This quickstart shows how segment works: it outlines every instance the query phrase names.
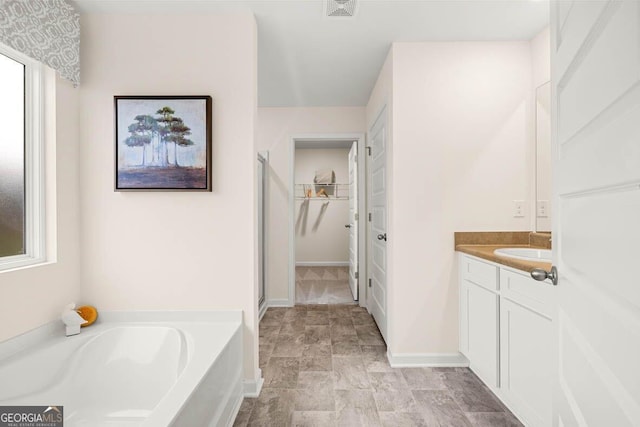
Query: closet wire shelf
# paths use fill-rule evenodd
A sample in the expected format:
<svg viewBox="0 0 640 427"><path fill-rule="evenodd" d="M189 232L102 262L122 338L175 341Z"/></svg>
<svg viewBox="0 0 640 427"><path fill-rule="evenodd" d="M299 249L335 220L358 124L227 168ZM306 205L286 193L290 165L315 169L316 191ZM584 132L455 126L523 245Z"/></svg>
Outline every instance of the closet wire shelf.
<svg viewBox="0 0 640 427"><path fill-rule="evenodd" d="M333 200L349 200L349 184L341 184L336 183L332 184L295 184L295 200L318 200L322 201Z"/></svg>

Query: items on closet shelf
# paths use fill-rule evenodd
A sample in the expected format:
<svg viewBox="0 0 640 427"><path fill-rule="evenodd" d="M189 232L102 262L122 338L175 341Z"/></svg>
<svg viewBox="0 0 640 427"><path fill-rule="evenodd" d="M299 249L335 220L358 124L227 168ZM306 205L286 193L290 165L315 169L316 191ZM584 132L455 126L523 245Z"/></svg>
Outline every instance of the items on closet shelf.
<svg viewBox="0 0 640 427"><path fill-rule="evenodd" d="M322 169L314 171L315 173L312 184L295 183L295 198L298 199L343 200L348 200L349 188L349 184L340 184L336 183L336 175L334 170L330 169Z"/></svg>
<svg viewBox="0 0 640 427"><path fill-rule="evenodd" d="M334 185L336 181L335 175L335 171L331 169L322 169L315 172L314 182L316 185L316 197L322 197L329 198L330 195L335 195L335 190Z"/></svg>
<svg viewBox="0 0 640 427"><path fill-rule="evenodd" d="M323 169L315 171L314 184L335 184L336 180L335 175L335 171L331 169Z"/></svg>

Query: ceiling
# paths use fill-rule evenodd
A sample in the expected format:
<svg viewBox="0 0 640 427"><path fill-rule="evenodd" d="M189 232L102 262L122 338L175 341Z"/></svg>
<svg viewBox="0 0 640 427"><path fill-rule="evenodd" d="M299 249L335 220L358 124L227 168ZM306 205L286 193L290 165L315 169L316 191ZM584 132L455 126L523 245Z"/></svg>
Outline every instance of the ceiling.
<svg viewBox="0 0 640 427"><path fill-rule="evenodd" d="M549 23L549 4L547 0L358 0L355 17L349 18L334 18L324 17L324 0L127 0L75 0L74 4L80 12L148 12L151 5L159 12L179 9L180 13L250 8L255 14L258 26L258 79L259 107L307 106L365 106L392 42L495 40L529 40Z"/></svg>

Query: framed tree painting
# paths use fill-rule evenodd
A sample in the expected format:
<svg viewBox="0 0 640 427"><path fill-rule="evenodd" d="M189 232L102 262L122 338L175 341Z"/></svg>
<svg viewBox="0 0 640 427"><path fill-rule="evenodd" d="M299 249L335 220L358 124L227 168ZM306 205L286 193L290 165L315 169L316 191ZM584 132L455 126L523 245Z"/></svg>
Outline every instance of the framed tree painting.
<svg viewBox="0 0 640 427"><path fill-rule="evenodd" d="M212 100L210 96L115 96L115 191L211 191L211 168Z"/></svg>

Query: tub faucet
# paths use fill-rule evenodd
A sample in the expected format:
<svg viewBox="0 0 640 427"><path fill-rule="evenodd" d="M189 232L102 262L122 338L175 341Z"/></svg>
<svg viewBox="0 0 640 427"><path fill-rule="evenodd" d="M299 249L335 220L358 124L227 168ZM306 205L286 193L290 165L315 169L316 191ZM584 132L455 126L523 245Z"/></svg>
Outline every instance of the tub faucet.
<svg viewBox="0 0 640 427"><path fill-rule="evenodd" d="M75 304L71 303L72 304L67 305L61 315L61 320L66 326L66 336L70 336L79 334L81 325L87 321L77 313L75 309Z"/></svg>

